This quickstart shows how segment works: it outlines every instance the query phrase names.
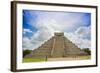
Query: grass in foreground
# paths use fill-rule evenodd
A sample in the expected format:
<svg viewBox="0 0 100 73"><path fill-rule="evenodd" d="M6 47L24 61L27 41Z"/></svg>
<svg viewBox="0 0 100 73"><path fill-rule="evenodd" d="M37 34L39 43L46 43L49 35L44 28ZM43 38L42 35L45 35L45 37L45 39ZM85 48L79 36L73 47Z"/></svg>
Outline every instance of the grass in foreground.
<svg viewBox="0 0 100 73"><path fill-rule="evenodd" d="M74 60L72 61L77 60L86 60L91 59L91 56L89 55L87 56L79 56L76 58L70 57L66 57L65 59L65 57L61 59L62 58L48 58L47 61L55 61L66 60L64 61L70 60ZM36 62L41 62L46 61L46 58L23 58L23 63Z"/></svg>
<svg viewBox="0 0 100 73"><path fill-rule="evenodd" d="M43 58L23 58L23 63L24 63L28 62L26 63L31 62L41 62L46 60Z"/></svg>
<svg viewBox="0 0 100 73"><path fill-rule="evenodd" d="M91 59L91 56L89 55L87 56L81 56L80 59L82 60Z"/></svg>

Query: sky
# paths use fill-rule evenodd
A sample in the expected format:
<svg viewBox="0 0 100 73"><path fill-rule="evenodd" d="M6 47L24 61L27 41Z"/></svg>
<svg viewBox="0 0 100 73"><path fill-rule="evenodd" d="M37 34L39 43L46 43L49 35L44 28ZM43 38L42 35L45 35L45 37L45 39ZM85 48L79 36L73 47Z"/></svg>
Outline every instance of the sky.
<svg viewBox="0 0 100 73"><path fill-rule="evenodd" d="M82 13L76 12L69 12L53 11L47 11L27 10L23 10L23 31L22 48L25 49L29 49L33 50L37 48L47 40L53 36L54 34L54 32L64 32L65 37L66 37L80 48L82 49L85 48L90 48L91 50L91 13L84 13L80 12Z"/></svg>

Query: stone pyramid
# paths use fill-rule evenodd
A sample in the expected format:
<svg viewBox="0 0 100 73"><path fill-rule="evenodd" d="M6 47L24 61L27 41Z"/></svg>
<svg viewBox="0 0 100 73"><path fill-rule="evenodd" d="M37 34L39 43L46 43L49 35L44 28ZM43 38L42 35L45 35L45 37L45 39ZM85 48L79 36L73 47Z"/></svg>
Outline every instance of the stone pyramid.
<svg viewBox="0 0 100 73"><path fill-rule="evenodd" d="M55 57L53 58L63 57L74 56L87 55L87 53L83 51L79 48L73 43L64 36L64 33L60 32L62 33L54 33L54 36L52 37L47 41L39 47L31 52L30 54L26 55L26 57Z"/></svg>

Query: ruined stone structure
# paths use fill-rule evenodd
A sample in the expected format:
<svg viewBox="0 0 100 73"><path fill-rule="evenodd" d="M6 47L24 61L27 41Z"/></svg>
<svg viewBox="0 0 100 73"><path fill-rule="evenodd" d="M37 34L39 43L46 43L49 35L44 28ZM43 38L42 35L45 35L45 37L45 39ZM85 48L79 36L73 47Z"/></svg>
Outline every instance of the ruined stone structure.
<svg viewBox="0 0 100 73"><path fill-rule="evenodd" d="M47 41L39 47L31 52L30 54L25 57L55 57L53 58L62 57L77 56L83 55L87 55L87 53L86 53L79 48L73 43L64 36L64 33L54 33L54 36L52 37Z"/></svg>

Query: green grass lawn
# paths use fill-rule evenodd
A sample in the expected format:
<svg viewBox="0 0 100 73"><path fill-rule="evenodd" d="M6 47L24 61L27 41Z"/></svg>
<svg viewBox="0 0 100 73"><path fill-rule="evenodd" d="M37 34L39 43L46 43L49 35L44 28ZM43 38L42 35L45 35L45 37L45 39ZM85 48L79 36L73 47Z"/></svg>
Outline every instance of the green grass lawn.
<svg viewBox="0 0 100 73"><path fill-rule="evenodd" d="M23 63L25 63L28 62L26 63L31 62L41 62L45 61L45 58L23 58Z"/></svg>
<svg viewBox="0 0 100 73"><path fill-rule="evenodd" d="M91 56L89 55L87 56L81 56L80 59L82 60L91 59Z"/></svg>
<svg viewBox="0 0 100 73"><path fill-rule="evenodd" d="M46 58L23 58L23 63L34 62L41 62L46 61ZM72 60L84 60L91 59L91 56L89 55L87 56L79 56L75 59L74 57ZM67 57L66 56L66 58L67 58ZM55 58L54 57L54 59L55 59ZM59 59L58 58L58 60L59 60Z"/></svg>

